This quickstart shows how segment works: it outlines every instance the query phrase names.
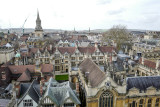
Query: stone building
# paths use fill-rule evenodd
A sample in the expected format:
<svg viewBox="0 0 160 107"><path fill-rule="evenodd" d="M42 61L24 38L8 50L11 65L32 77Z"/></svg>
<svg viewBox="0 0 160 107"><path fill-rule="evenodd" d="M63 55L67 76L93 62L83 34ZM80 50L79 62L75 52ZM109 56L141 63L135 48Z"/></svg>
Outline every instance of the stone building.
<svg viewBox="0 0 160 107"><path fill-rule="evenodd" d="M118 80L123 82L120 85L118 81L117 82L115 81L117 77L113 75L111 75L110 71L104 72L91 60L89 59L85 59L81 64L79 68L77 81L79 82L80 95L81 103L82 101L82 106L91 107L159 107L160 105L160 93L159 89L160 85L159 83L160 79L160 76L137 77L125 77L125 76Z"/></svg>
<svg viewBox="0 0 160 107"><path fill-rule="evenodd" d="M14 54L14 49L8 42L5 46L1 47L0 48L0 64L6 63L12 59L14 57L15 53Z"/></svg>
<svg viewBox="0 0 160 107"><path fill-rule="evenodd" d="M46 43L46 41L44 39L44 35L43 30L41 25L41 21L39 16L39 12L37 12L37 16L36 23L35 31L29 39L28 37L27 44L30 48L33 47L37 47L42 48Z"/></svg>
<svg viewBox="0 0 160 107"><path fill-rule="evenodd" d="M51 77L48 81L45 82L43 76L41 76L41 81L39 85L39 83L36 79L34 80L30 83L22 83L18 84L15 82L14 81L12 90L13 96L9 103L8 103L7 107L81 107L79 106L81 103L78 97L78 93L76 91L74 84L68 81L61 83L59 83Z"/></svg>

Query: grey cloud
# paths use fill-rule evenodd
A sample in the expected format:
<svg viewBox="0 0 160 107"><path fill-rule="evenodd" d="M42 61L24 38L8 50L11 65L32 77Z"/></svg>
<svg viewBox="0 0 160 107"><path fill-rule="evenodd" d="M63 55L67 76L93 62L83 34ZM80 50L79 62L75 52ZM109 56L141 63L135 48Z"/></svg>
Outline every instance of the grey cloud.
<svg viewBox="0 0 160 107"><path fill-rule="evenodd" d="M125 9L123 8L121 8L117 10L111 10L107 12L109 15L116 15L121 13L125 11Z"/></svg>

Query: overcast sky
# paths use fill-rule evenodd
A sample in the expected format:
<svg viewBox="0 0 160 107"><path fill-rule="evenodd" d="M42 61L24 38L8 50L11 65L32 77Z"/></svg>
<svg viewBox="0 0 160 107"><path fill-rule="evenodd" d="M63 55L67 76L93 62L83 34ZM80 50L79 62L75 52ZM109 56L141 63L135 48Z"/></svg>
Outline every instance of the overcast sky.
<svg viewBox="0 0 160 107"><path fill-rule="evenodd" d="M27 21L24 26L26 28L35 28L36 23L35 23L37 12L37 8L38 8L40 15L42 26L45 29L49 28L54 29L73 30L75 26L76 31L77 30L87 30L90 26L91 31L93 29L108 29L112 27L114 25L119 25L119 24L127 26L127 28L132 29L158 30L160 30L160 0L1 0L0 13L0 28L7 28L14 27L18 28L22 26L26 18L28 17Z"/></svg>

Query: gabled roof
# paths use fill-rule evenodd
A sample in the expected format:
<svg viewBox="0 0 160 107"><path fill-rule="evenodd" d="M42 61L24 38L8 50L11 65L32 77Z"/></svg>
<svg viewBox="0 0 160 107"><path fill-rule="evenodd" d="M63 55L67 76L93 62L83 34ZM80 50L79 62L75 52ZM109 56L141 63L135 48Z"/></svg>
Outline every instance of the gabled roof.
<svg viewBox="0 0 160 107"><path fill-rule="evenodd" d="M27 70L31 72L29 73L34 73L35 71L35 65L9 65L8 67L12 74L20 74L26 71ZM51 64L42 64L41 66L41 70L42 74L44 72L53 72L53 65Z"/></svg>
<svg viewBox="0 0 160 107"><path fill-rule="evenodd" d="M38 48L30 48L30 53L34 53L35 54L38 50Z"/></svg>
<svg viewBox="0 0 160 107"><path fill-rule="evenodd" d="M127 91L132 88L134 87L140 90L140 91L144 91L148 88L152 86L156 88L157 90L160 89L160 76L148 76L144 77L145 76L141 77L130 77L126 79L127 81L126 80L127 84Z"/></svg>
<svg viewBox="0 0 160 107"><path fill-rule="evenodd" d="M30 71L27 69L26 71L21 74L21 75L17 80L17 81L22 82L26 81L30 81L31 79Z"/></svg>
<svg viewBox="0 0 160 107"><path fill-rule="evenodd" d="M59 52L62 54L66 53L66 52L70 54L74 54L76 48L74 47L58 47Z"/></svg>
<svg viewBox="0 0 160 107"><path fill-rule="evenodd" d="M111 52L116 50L116 48L115 47L107 46L100 46L98 47L99 49L102 53L113 53Z"/></svg>
<svg viewBox="0 0 160 107"><path fill-rule="evenodd" d="M38 103L40 96L39 97L40 94L36 92L40 92L40 88L35 88L35 86L39 85L37 80L33 80L33 82L28 86L30 87L26 87L27 89L19 100L18 103L19 104L23 99L26 95L29 95L38 105ZM22 91L22 90L21 89L21 91Z"/></svg>
<svg viewBox="0 0 160 107"><path fill-rule="evenodd" d="M67 99L71 99L75 104L80 104L80 102L73 90L75 89L71 89L74 87L70 87L73 85L71 85L72 83L68 81L67 82L59 83L58 82L53 80L53 78L50 78L49 82L48 83L46 91L43 97L44 98L49 97L52 101L53 102L58 106L60 106L64 104Z"/></svg>
<svg viewBox="0 0 160 107"><path fill-rule="evenodd" d="M156 63L150 60L144 59L144 65L150 68L155 69L156 67ZM140 58L139 63L142 63L142 58Z"/></svg>
<svg viewBox="0 0 160 107"><path fill-rule="evenodd" d="M91 54L95 52L96 50L96 48L94 47L78 47L78 50L82 53L87 53Z"/></svg>
<svg viewBox="0 0 160 107"><path fill-rule="evenodd" d="M41 72L53 72L53 65L51 64L43 64L41 67Z"/></svg>
<svg viewBox="0 0 160 107"><path fill-rule="evenodd" d="M80 64L80 66L79 67L81 71L85 76L87 72L87 77L85 77L89 80L87 81L90 81L91 86L94 87L98 86L104 79L105 81L105 73L102 71L100 69L91 59L87 58Z"/></svg>
<svg viewBox="0 0 160 107"><path fill-rule="evenodd" d="M26 71L28 69L31 73L34 72L35 68L35 66L33 65L17 65L19 66L15 65L9 65L8 67L12 74L17 74L22 73Z"/></svg>

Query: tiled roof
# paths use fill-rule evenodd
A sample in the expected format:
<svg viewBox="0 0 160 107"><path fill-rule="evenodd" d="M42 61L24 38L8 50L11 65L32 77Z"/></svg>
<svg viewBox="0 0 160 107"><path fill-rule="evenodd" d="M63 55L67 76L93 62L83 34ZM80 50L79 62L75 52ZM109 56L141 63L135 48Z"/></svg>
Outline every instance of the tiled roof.
<svg viewBox="0 0 160 107"><path fill-rule="evenodd" d="M8 66L10 70L12 73L13 74L17 74L25 72L27 69L31 72L34 72L35 68L35 65L17 65L19 66L15 65L11 65L9 66Z"/></svg>
<svg viewBox="0 0 160 107"><path fill-rule="evenodd" d="M53 72L53 65L51 64L43 64L41 67L41 72Z"/></svg>
<svg viewBox="0 0 160 107"><path fill-rule="evenodd" d="M31 47L30 52L35 54L38 50L38 48L32 48Z"/></svg>
<svg viewBox="0 0 160 107"><path fill-rule="evenodd" d="M74 47L58 47L59 52L62 54L66 53L66 52L70 54L73 54L74 53L76 48Z"/></svg>
<svg viewBox="0 0 160 107"><path fill-rule="evenodd" d="M150 68L155 69L156 67L156 63L152 61L145 59L144 60L144 66L146 66ZM142 63L142 58L140 58L139 63L143 64Z"/></svg>
<svg viewBox="0 0 160 107"><path fill-rule="evenodd" d="M135 87L136 88L142 91L145 91L147 88L152 86L156 88L157 90L160 89L160 76L144 76L146 77L142 76L144 77L131 77L127 78L127 91L130 89Z"/></svg>
<svg viewBox="0 0 160 107"><path fill-rule="evenodd" d="M116 48L115 47L107 46L102 46L98 47L101 52L104 53L113 53L111 52L116 50Z"/></svg>
<svg viewBox="0 0 160 107"><path fill-rule="evenodd" d="M31 71L30 72L30 73L34 73L35 71L35 65L17 65L19 66L15 65L10 65L8 66L9 70L13 73L11 74L20 74L26 71L27 70ZM41 72L53 72L53 65L51 64L42 64L41 67Z"/></svg>
<svg viewBox="0 0 160 107"><path fill-rule="evenodd" d="M29 81L31 80L31 76L29 70L27 70L21 74L21 76L16 80L22 82L22 81L26 81L24 82Z"/></svg>
<svg viewBox="0 0 160 107"><path fill-rule="evenodd" d="M28 36L22 36L21 35L20 40L25 41L28 39Z"/></svg>
<svg viewBox="0 0 160 107"><path fill-rule="evenodd" d="M81 63L79 67L80 67L81 72L82 72L85 76L87 72L87 77L88 81L90 81L91 86L94 87L98 86L105 78L105 73L102 71L100 69L91 59L88 58L86 59Z"/></svg>
<svg viewBox="0 0 160 107"><path fill-rule="evenodd" d="M91 54L95 52L96 48L94 47L78 47L78 50L82 53L87 53Z"/></svg>

